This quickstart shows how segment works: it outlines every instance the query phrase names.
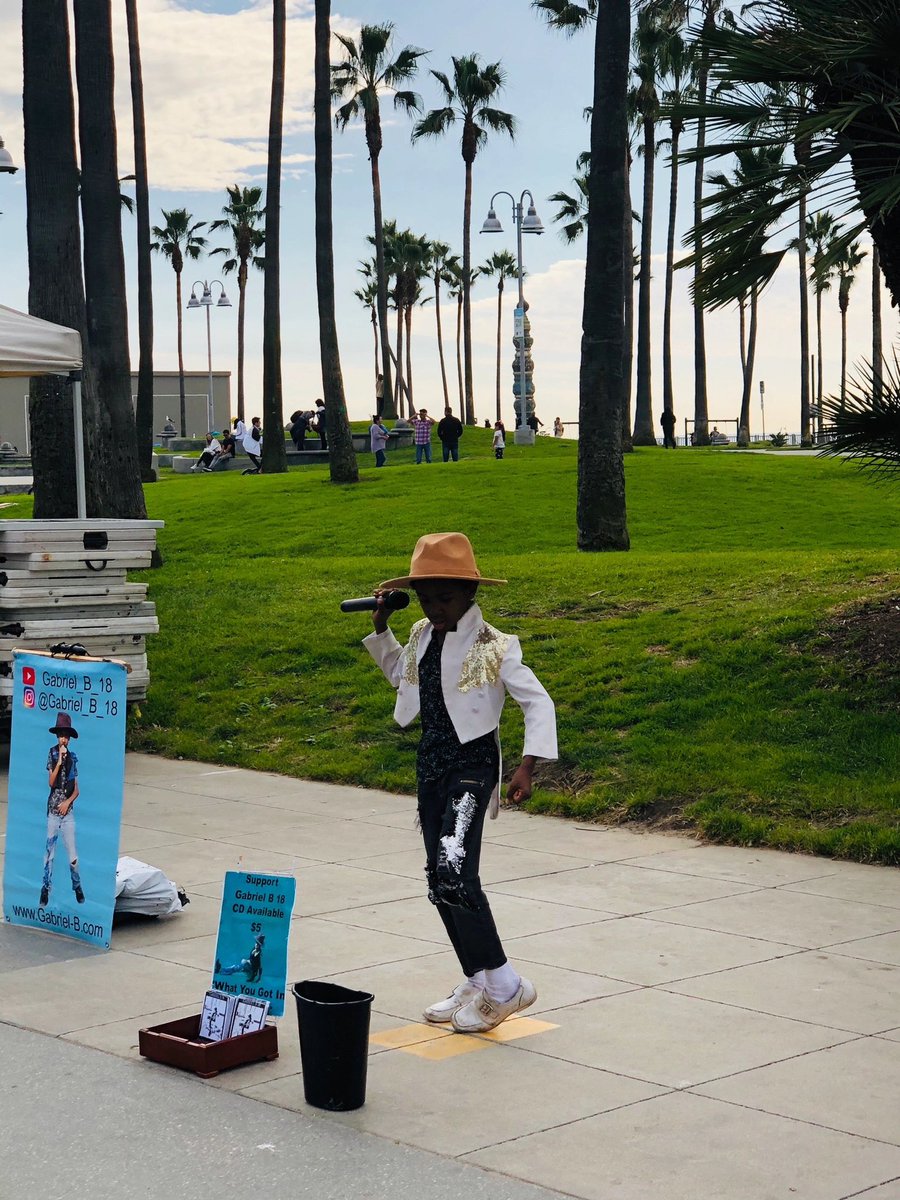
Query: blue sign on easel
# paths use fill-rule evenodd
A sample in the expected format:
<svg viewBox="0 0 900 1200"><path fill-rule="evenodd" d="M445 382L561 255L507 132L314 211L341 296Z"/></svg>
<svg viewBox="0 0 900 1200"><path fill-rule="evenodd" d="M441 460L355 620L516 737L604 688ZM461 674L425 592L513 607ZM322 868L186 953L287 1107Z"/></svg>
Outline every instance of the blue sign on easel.
<svg viewBox="0 0 900 1200"><path fill-rule="evenodd" d="M14 661L13 711L9 782L9 804L3 887L3 911L6 922L37 928L109 948L113 916L124 779L126 687L127 670L124 663L95 660L70 660L16 651Z"/></svg>
<svg viewBox="0 0 900 1200"><path fill-rule="evenodd" d="M232 995L246 996L269 1002L271 1016L283 1016L287 973L287 955L292 913L297 883L293 877L233 871L226 873L213 974L213 989Z"/></svg>

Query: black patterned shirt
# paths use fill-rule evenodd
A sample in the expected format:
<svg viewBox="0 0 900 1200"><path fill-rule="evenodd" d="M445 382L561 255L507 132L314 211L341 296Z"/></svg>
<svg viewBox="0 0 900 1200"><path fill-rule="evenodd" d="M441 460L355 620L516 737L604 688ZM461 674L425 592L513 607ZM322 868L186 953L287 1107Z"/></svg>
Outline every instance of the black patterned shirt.
<svg viewBox="0 0 900 1200"><path fill-rule="evenodd" d="M421 722L423 731L417 754L417 775L420 780L434 781L442 777L447 770L465 767L496 766L500 758L495 731L461 744L457 735L443 697L441 674L442 642L433 636L418 666Z"/></svg>

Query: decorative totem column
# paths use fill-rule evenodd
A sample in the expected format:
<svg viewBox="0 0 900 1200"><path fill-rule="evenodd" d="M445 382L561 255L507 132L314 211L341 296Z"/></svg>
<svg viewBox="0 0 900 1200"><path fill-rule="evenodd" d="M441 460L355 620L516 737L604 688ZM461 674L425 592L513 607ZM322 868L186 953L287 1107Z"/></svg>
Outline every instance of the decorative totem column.
<svg viewBox="0 0 900 1200"><path fill-rule="evenodd" d="M535 410L533 372L534 365L531 350L533 343L530 320L527 314L528 305L526 301L524 308L517 307L514 312L514 336L513 341L516 351L516 356L513 362L513 383L514 407L517 423L515 434L515 444L534 444L535 434L528 424L528 420ZM523 408L523 389L524 391L524 411Z"/></svg>

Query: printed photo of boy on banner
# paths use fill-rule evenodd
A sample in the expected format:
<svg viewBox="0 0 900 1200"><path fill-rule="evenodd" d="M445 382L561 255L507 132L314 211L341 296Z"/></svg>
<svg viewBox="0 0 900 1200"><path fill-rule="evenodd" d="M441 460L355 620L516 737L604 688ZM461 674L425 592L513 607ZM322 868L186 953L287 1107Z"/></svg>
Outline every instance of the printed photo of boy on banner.
<svg viewBox="0 0 900 1200"><path fill-rule="evenodd" d="M271 1016L282 1016L284 1011L288 945L296 885L294 877L232 871L226 873L217 942L212 987L231 996L249 997L269 1002Z"/></svg>
<svg viewBox="0 0 900 1200"><path fill-rule="evenodd" d="M124 781L126 686L127 670L123 663L82 659L68 659L16 651L14 658L13 710L6 850L3 884L3 918L10 923L38 928L109 948L111 934Z"/></svg>

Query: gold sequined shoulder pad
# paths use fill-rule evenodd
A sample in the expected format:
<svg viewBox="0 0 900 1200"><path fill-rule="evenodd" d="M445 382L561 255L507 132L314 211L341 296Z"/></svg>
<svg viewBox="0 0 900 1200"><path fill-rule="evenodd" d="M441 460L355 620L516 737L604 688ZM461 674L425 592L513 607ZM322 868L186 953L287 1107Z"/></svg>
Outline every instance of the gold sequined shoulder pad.
<svg viewBox="0 0 900 1200"><path fill-rule="evenodd" d="M459 691L466 692L484 686L495 686L499 683L502 664L511 639L509 635L505 634L485 622L478 633L472 646L467 653L463 661L458 684Z"/></svg>
<svg viewBox="0 0 900 1200"><path fill-rule="evenodd" d="M422 634L429 623L427 619L421 619L412 626L408 643L403 651L403 658L402 679L408 684L418 687L419 681L417 658L418 645Z"/></svg>

